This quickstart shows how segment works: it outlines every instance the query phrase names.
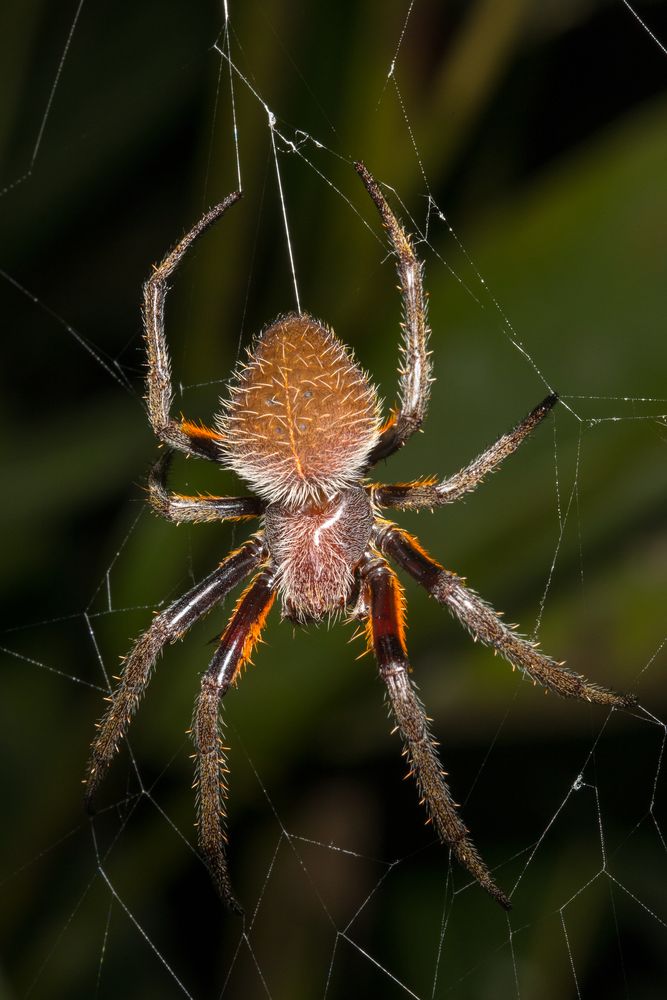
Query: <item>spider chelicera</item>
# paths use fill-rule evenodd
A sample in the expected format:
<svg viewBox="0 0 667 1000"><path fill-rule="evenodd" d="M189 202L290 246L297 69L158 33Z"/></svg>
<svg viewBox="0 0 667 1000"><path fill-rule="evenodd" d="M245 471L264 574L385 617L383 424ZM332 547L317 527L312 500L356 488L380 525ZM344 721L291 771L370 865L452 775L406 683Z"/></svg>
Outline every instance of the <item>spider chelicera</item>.
<svg viewBox="0 0 667 1000"><path fill-rule="evenodd" d="M409 677L402 588L388 560L393 560L453 614L475 639L489 645L535 682L560 695L616 707L629 707L635 699L595 684L544 654L509 627L458 575L441 567L405 530L380 516L382 508L427 509L460 500L517 448L550 411L558 399L552 393L511 430L452 477L389 485L368 483L369 469L401 448L423 423L432 379L421 262L378 185L362 163L354 166L378 211L396 258L404 315L398 406L384 422L375 387L332 331L306 313L284 315L259 335L233 376L214 429L170 416L172 393L169 355L164 334L164 309L168 280L195 240L241 198L237 191L206 213L159 264L145 285L143 310L148 361L147 396L149 421L159 440L169 449L149 474L148 497L156 512L169 520L194 522L263 519L263 528L228 556L209 576L154 617L129 654L94 741L86 777L88 808L143 695L158 654L225 598L233 587L252 575L251 582L241 594L209 666L203 674L192 729L195 748L199 847L220 895L230 908L241 911L231 889L225 851L225 763L218 704L247 663L277 594L281 598L283 616L297 622L315 622L338 611L364 624L415 781L438 837L487 892L506 908L510 906L469 836L446 781L424 711ZM235 497L187 496L167 491L166 476L173 449L221 464L248 482L258 496Z"/></svg>

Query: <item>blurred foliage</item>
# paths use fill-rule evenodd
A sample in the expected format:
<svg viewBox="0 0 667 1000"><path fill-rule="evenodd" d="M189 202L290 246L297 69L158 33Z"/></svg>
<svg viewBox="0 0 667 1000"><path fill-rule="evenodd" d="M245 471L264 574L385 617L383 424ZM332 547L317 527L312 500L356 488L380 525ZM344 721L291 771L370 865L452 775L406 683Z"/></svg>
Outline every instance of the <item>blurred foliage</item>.
<svg viewBox="0 0 667 1000"><path fill-rule="evenodd" d="M399 304L377 221L349 163L359 157L395 192L403 216L423 232L437 381L426 431L377 475L389 481L457 469L547 393L538 372L565 397L553 420L465 505L401 519L432 550L529 632L539 619L542 645L601 682L635 690L652 713L665 715L666 423L667 343L664 320L667 196L667 78L665 57L622 4L596 0L416 3L401 37L408 5L370 0L307 7L288 0L231 2L233 59L287 130L298 128L320 140L279 158L302 303L349 341L391 401L394 391ZM15 0L0 15L4 75L0 103L4 469L3 650L2 997L178 997L182 991L98 874L91 826L82 816L79 781L108 672L157 608L208 571L240 536L240 528L169 526L143 511L143 483L155 449L141 406L140 287L152 264L202 209L237 185L227 66L214 47L222 21L217 3L84 4L66 50L77 5ZM456 895L438 953L448 887L467 881L430 837L387 724L379 682L345 627L294 632L274 615L253 667L225 706L232 747L231 856L240 895L249 908L264 893L250 939L272 998L328 996L405 996L385 968L419 996L561 998L579 995L656 997L665 981L665 849L656 831L663 791L653 798L663 730L642 720L546 699L477 646L409 584L410 647L416 674L468 823L504 887L514 885L535 842L545 834L516 891L511 949L505 919L475 887ZM147 798L125 753L104 793L105 809L94 828L114 890L195 998L220 996L240 932L221 911L193 851L188 722L198 678L226 614L223 609L164 657L130 737ZM235 92L245 199L182 268L169 301L168 327L181 408L207 419L242 343L294 301L266 111L237 77ZM178 460L172 475L179 488L233 492L232 476ZM224 996L265 996L252 954L242 946ZM667 37L667 4L637 2L636 8L663 42ZM278 820L304 840L281 841ZM599 873L604 852L616 883ZM584 786L567 793L584 764ZM429 211L429 193L448 219Z"/></svg>

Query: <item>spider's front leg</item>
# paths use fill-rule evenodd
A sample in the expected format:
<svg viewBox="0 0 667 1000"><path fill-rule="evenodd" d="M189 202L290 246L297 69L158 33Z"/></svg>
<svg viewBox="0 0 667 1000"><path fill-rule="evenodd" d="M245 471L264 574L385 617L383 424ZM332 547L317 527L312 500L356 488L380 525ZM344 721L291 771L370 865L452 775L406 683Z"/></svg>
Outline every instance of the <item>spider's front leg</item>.
<svg viewBox="0 0 667 1000"><path fill-rule="evenodd" d="M431 382L431 364L427 344L429 333L426 302L423 286L423 264L416 256L411 238L398 221L377 183L363 163L356 163L355 168L379 212L397 258L397 266L404 313L402 354L399 372L399 407L381 433L380 439L368 458L369 467L399 450L421 426L425 417Z"/></svg>
<svg viewBox="0 0 667 1000"><path fill-rule="evenodd" d="M177 421L171 418L170 413L172 399L171 366L164 328L164 310L168 287L168 280L194 242L233 205L240 199L242 193L237 191L230 194L219 204L210 209L164 258L144 285L143 314L145 337L148 358L147 399L150 423L157 437L171 447L189 454L220 462L219 442L222 437L215 431L185 420Z"/></svg>
<svg viewBox="0 0 667 1000"><path fill-rule="evenodd" d="M149 629L138 639L126 660L119 683L110 698L110 704L98 727L84 781L86 786L85 797L89 812L93 811L95 794L128 727L142 697L157 657L166 645L177 640L200 618L221 601L231 589L249 575L267 556L262 538L253 537L231 555L209 576L155 617Z"/></svg>
<svg viewBox="0 0 667 1000"><path fill-rule="evenodd" d="M401 566L441 604L445 605L475 639L491 646L511 664L537 683L559 695L619 708L628 708L636 704L635 695L619 693L590 681L551 658L539 652L534 644L503 623L497 612L464 583L463 579L442 567L426 553L417 541L396 525L386 522L375 527L374 542L382 552Z"/></svg>
<svg viewBox="0 0 667 1000"><path fill-rule="evenodd" d="M386 685L391 707L404 743L410 766L410 773L415 776L421 795L440 840L449 847L456 858L497 902L506 909L512 908L509 899L496 884L471 839L454 802L436 751L436 745L429 731L426 714L411 684L404 631L403 595L395 575L384 559L370 557L361 568L364 598L369 610L367 625L369 643L373 648L381 676Z"/></svg>
<svg viewBox="0 0 667 1000"><path fill-rule="evenodd" d="M275 598L275 570L267 569L258 574L240 598L208 668L202 677L200 694L196 706L192 730L196 751L196 778L198 813L198 837L201 852L220 896L229 908L238 913L243 912L232 891L225 852L226 834L224 830L226 786L225 748L220 730L220 700L237 679L244 665L248 663L254 647L260 639L263 626Z"/></svg>

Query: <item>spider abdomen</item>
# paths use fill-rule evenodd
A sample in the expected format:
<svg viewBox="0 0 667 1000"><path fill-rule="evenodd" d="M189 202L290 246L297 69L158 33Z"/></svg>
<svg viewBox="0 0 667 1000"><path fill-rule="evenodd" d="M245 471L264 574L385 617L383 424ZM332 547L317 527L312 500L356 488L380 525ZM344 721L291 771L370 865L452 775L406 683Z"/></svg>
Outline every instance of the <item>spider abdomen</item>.
<svg viewBox="0 0 667 1000"><path fill-rule="evenodd" d="M238 368L218 423L224 438L222 449L227 464L267 499L297 502L332 495L353 484L363 469L366 458L378 440L381 421L376 390L346 348L329 329L306 314L289 314L268 327L258 338L246 362Z"/></svg>
<svg viewBox="0 0 667 1000"><path fill-rule="evenodd" d="M281 591L285 615L297 621L317 620L344 607L352 591L354 580L353 572L369 542L374 519L369 497L362 488L349 488L329 501L313 502L297 507L288 507L279 503L269 505L265 513L265 533L267 545L278 568L277 582Z"/></svg>

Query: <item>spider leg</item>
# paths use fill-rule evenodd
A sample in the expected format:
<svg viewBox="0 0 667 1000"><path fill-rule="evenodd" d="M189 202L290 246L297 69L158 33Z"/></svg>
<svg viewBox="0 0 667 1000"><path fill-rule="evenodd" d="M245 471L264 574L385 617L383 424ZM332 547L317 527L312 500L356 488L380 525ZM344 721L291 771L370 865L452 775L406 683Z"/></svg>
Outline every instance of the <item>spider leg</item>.
<svg viewBox="0 0 667 1000"><path fill-rule="evenodd" d="M152 668L159 654L167 643L172 643L182 636L195 622L220 602L233 587L241 581L267 557L263 540L259 537L253 537L233 553L210 575L156 616L148 630L141 635L126 659L119 684L109 698L110 704L98 727L98 731L91 747L91 753L84 781L86 788L85 797L88 810L93 811L94 796L129 725L149 680Z"/></svg>
<svg viewBox="0 0 667 1000"><path fill-rule="evenodd" d="M170 492L166 486L166 478L173 453L167 450L151 469L148 479L148 499L155 512L166 519L177 522L204 522L230 520L246 520L261 516L266 505L261 499L252 496L242 497L227 497L198 495L190 496Z"/></svg>
<svg viewBox="0 0 667 1000"><path fill-rule="evenodd" d="M371 558L362 569L367 599L370 609L367 625L369 644L373 648L381 676L386 686L392 710L404 743L412 774L416 779L421 796L440 840L449 847L459 863L466 868L486 891L506 909L512 908L509 899L496 884L471 839L454 802L428 726L427 716L409 679L409 667L404 632L404 607L403 594L395 574L383 558Z"/></svg>
<svg viewBox="0 0 667 1000"><path fill-rule="evenodd" d="M430 352L426 351L429 332L425 294L423 288L423 264L416 256L411 239L396 218L376 181L362 163L356 163L355 168L378 210L396 256L404 316L402 325L403 333L402 355L399 373L399 407L382 431L380 439L368 458L369 467L400 449L412 434L420 428L425 417L431 382Z"/></svg>
<svg viewBox="0 0 667 1000"><path fill-rule="evenodd" d="M549 413L558 400L557 395L551 394L538 405L511 431L505 434L460 471L439 483L421 482L371 486L372 498L379 506L415 510L433 507L457 501L466 493L474 491L488 473L493 471L518 448Z"/></svg>
<svg viewBox="0 0 667 1000"><path fill-rule="evenodd" d="M232 891L225 852L226 836L225 827L226 769L225 750L221 734L219 703L250 658L254 646L260 641L261 631L275 597L274 581L275 570L267 569L258 574L239 599L208 669L202 676L201 688L195 711L192 731L196 750L196 784L198 791L198 836L200 849L221 898L234 912L243 913Z"/></svg>
<svg viewBox="0 0 667 1000"><path fill-rule="evenodd" d="M536 644L519 635L510 627L504 624L496 611L472 590L466 587L462 578L445 569L427 555L417 540L395 525L387 522L377 527L374 542L383 553L398 563L440 603L446 606L475 639L493 647L514 667L547 689L563 696L625 709L637 703L634 695L618 693L594 683L537 650Z"/></svg>
<svg viewBox="0 0 667 1000"><path fill-rule="evenodd" d="M217 432L185 420L177 421L170 417L170 409L172 400L171 365L164 329L164 310L168 287L168 280L194 242L204 232L241 198L241 192L236 191L229 195L219 204L210 209L165 257L154 269L152 275L144 285L143 316L148 359L147 396L149 419L156 436L171 447L190 454L216 461L220 460L218 445L221 437Z"/></svg>

